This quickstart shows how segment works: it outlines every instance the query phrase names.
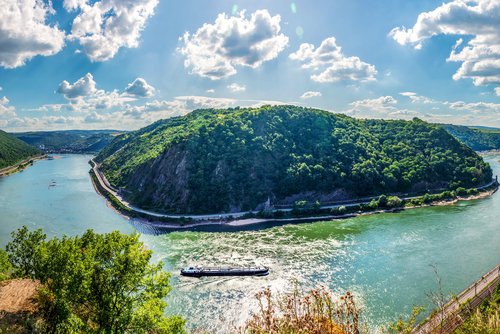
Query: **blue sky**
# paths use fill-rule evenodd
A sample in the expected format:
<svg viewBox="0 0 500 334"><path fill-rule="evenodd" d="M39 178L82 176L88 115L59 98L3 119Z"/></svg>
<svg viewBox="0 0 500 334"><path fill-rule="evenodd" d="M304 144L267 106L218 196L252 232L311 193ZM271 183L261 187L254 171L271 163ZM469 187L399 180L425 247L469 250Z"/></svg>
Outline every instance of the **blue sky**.
<svg viewBox="0 0 500 334"><path fill-rule="evenodd" d="M196 108L246 106L287 103L319 108L363 118L420 118L433 122L500 127L500 0L464 1L397 0L361 1L350 0L324 1L246 1L70 0L47 2L32 0L8 1L0 17L0 128L9 131L98 128L137 129L158 119L185 114Z"/></svg>

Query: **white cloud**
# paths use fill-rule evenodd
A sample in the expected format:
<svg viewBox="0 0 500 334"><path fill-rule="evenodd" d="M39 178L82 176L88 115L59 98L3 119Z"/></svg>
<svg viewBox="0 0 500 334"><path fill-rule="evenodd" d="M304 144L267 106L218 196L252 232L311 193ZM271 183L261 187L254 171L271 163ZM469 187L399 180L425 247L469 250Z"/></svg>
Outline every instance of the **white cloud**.
<svg viewBox="0 0 500 334"><path fill-rule="evenodd" d="M455 110L460 110L467 111L472 113L485 114L493 114L497 116L500 121L500 104L496 103L480 102L472 102L468 103L461 101L457 101L455 102L445 102L445 104L449 106L450 109Z"/></svg>
<svg viewBox="0 0 500 334"><path fill-rule="evenodd" d="M141 78L136 78L132 83L128 84L127 88L125 90L126 93L132 96L143 97L150 97L154 95L155 91L154 87L153 87L147 83L145 79Z"/></svg>
<svg viewBox="0 0 500 334"><path fill-rule="evenodd" d="M186 32L181 39L183 46L178 49L186 58L184 64L186 68L191 68L191 73L216 80L233 75L237 73L236 66L244 66L252 68L258 68L265 62L276 58L279 53L288 45L288 37L281 33L280 23L281 19L280 15L271 16L267 10L257 10L247 19L243 10L238 16L228 16L224 13L219 14L214 24L205 23L192 35Z"/></svg>
<svg viewBox="0 0 500 334"><path fill-rule="evenodd" d="M371 118L394 119L411 119L414 117L421 117L422 115L418 111L395 107L399 103L393 96L382 96L374 99L366 99L355 101L350 103L351 108L345 111L346 114L354 117L363 118Z"/></svg>
<svg viewBox="0 0 500 334"><path fill-rule="evenodd" d="M438 102L434 100L424 96L421 96L414 92L401 92L400 95L407 97L411 100L412 103L417 103L430 104Z"/></svg>
<svg viewBox="0 0 500 334"><path fill-rule="evenodd" d="M454 81L464 78L472 78L474 85L500 84L500 0L480 0L471 1L455 0L443 4L429 12L424 12L419 15L415 24L412 28L399 27L392 29L389 35L397 42L402 45L411 44L420 49L424 41L436 35L453 35L472 36L471 40L465 44L462 38L457 40L447 61L461 62L461 66L453 76Z"/></svg>
<svg viewBox="0 0 500 334"><path fill-rule="evenodd" d="M235 107L238 101L234 99L226 98L220 98L200 96L177 96L174 101L181 104L181 106L185 108L185 110L191 111L197 109L211 108L218 109L224 108Z"/></svg>
<svg viewBox="0 0 500 334"><path fill-rule="evenodd" d="M322 96L321 92L313 91L308 91L304 93L303 93L300 98L303 99L309 99L314 97L318 97Z"/></svg>
<svg viewBox="0 0 500 334"><path fill-rule="evenodd" d="M206 93L215 93L215 90L213 89L208 89L207 88Z"/></svg>
<svg viewBox="0 0 500 334"><path fill-rule="evenodd" d="M227 86L227 87L230 91L234 93L235 92L242 92L246 90L246 86L244 85L240 85L236 83L233 83Z"/></svg>
<svg viewBox="0 0 500 334"><path fill-rule="evenodd" d="M56 92L63 95L69 102L68 104L50 104L41 106L38 110L43 111L52 111L67 110L83 112L83 111L109 109L115 107L122 106L129 102L135 101L137 99L131 94L126 92L120 93L116 90L109 92L102 90L96 88L96 83L91 73L88 73L72 84L65 80L60 84ZM136 93L141 91L136 87L141 85L139 83L135 88Z"/></svg>
<svg viewBox="0 0 500 334"><path fill-rule="evenodd" d="M10 101L9 100L8 98L4 96L5 97L0 98L0 118L16 117L15 108L14 106L10 106L8 105Z"/></svg>
<svg viewBox="0 0 500 334"><path fill-rule="evenodd" d="M53 129L72 129L76 126L80 128L84 120L80 117L66 116L44 116L42 117L18 117L12 118L3 123L4 125L11 130L20 131L37 131ZM0 124L2 124L1 118L0 120Z"/></svg>
<svg viewBox="0 0 500 334"><path fill-rule="evenodd" d="M58 53L64 46L65 33L54 26L46 23L48 16L54 13L50 3L46 4L40 0L3 0L0 5L0 66L7 68L14 68L22 66L29 60L37 55L48 56Z"/></svg>
<svg viewBox="0 0 500 334"><path fill-rule="evenodd" d="M101 115L94 111L95 112L91 112L85 117L84 122L87 123L100 123L107 119L106 118L105 116Z"/></svg>
<svg viewBox="0 0 500 334"><path fill-rule="evenodd" d="M81 0L64 0L64 7L69 11L77 11L78 13L73 22L69 39L76 40L81 44L86 55L93 61L104 61L113 58L120 48L124 47L129 48L134 48L138 47L141 33L145 26L147 21L154 13L155 8L158 4L158 0L103 0L99 1Z"/></svg>
<svg viewBox="0 0 500 334"><path fill-rule="evenodd" d="M383 96L373 99L367 99L355 101L349 104L355 109L367 108L375 111L379 111L389 109L393 109L395 104L397 104L397 100L390 96Z"/></svg>
<svg viewBox="0 0 500 334"><path fill-rule="evenodd" d="M70 84L69 82L65 80L61 82L56 92L60 94L63 94L65 98L69 99L73 99L81 97L88 96L96 92L96 83L93 78L92 74L88 73L85 76L77 80L74 84Z"/></svg>
<svg viewBox="0 0 500 334"><path fill-rule="evenodd" d="M496 87L495 90L496 95L499 96L500 96L500 87Z"/></svg>
<svg viewBox="0 0 500 334"><path fill-rule="evenodd" d="M129 106L126 108L125 115L141 120L148 119L153 120L186 114L194 110L211 108L218 109L232 107L236 107L238 100L226 98L220 98L200 96L178 96L169 101L163 100L156 100L137 106Z"/></svg>
<svg viewBox="0 0 500 334"><path fill-rule="evenodd" d="M122 94L115 90L110 92L107 92L103 90L97 90L95 94L92 95L85 99L83 99L76 104L76 107L81 110L104 109L108 109L122 106L129 102L135 101L136 99L125 94Z"/></svg>
<svg viewBox="0 0 500 334"><path fill-rule="evenodd" d="M45 104L33 109L23 109L26 111L32 111L39 112L37 111L44 112L53 112L68 111L72 111L74 110L72 105L70 104Z"/></svg>
<svg viewBox="0 0 500 334"><path fill-rule="evenodd" d="M302 62L302 68L307 69L311 69L318 74L311 75L312 80L322 83L326 83L340 81L359 81L363 82L376 80L377 71L374 66L365 62L361 61L359 57L346 57L343 53L341 47L337 45L335 37L330 37L322 41L318 49L312 44L302 43L297 51L288 56L292 59Z"/></svg>
<svg viewBox="0 0 500 334"><path fill-rule="evenodd" d="M445 123L469 125L483 125L500 127L500 104L487 102L468 102L458 101L452 102L435 100L425 96L421 96L413 92L402 92L400 95L410 98L412 108L408 109L401 106L397 100L391 96L382 96L378 98L361 100L350 103L351 108L344 111L343 112L351 116L361 118L405 119L410 119L414 117L418 117L430 122L439 123Z"/></svg>

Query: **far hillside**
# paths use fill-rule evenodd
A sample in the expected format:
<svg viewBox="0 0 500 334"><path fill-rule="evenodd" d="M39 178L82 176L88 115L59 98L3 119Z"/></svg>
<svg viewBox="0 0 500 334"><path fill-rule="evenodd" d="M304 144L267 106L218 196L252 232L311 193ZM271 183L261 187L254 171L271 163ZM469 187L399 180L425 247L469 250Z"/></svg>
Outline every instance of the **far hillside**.
<svg viewBox="0 0 500 334"><path fill-rule="evenodd" d="M9 134L5 132L0 130L0 169L14 165L22 161L27 159L42 154L39 150L31 146Z"/></svg>
<svg viewBox="0 0 500 334"><path fill-rule="evenodd" d="M447 124L442 126L452 135L462 142L476 151L495 150L500 148L500 129L496 128L486 127L470 127Z"/></svg>
<svg viewBox="0 0 500 334"><path fill-rule="evenodd" d="M26 132L24 133L14 133L13 135L19 139L47 153L97 153L100 151L114 139L114 137L124 132L113 130L67 130L65 131Z"/></svg>

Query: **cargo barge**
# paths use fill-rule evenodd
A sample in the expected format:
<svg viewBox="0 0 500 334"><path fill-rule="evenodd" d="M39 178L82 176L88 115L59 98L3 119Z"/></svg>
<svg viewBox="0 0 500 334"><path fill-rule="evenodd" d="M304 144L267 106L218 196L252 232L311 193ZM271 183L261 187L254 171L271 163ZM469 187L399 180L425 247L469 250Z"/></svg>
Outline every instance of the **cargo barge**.
<svg viewBox="0 0 500 334"><path fill-rule="evenodd" d="M264 276L269 274L269 268L261 266L259 267L241 267L237 268L233 267L188 267L181 269L181 276L195 277L199 278L205 276Z"/></svg>

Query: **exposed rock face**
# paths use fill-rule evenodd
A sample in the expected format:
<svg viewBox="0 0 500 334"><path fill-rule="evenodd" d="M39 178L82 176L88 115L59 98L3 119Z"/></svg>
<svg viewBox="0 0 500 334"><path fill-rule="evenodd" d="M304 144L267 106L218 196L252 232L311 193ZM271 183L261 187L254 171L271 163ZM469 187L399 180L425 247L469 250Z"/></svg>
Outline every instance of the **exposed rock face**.
<svg viewBox="0 0 500 334"><path fill-rule="evenodd" d="M176 146L166 150L163 154L154 159L144 164L138 169L132 175L126 185L126 189L134 189L131 199L140 206L144 208L154 208L165 207L174 209L185 205L189 196L187 163L188 153L180 147Z"/></svg>
<svg viewBox="0 0 500 334"><path fill-rule="evenodd" d="M160 121L140 130L118 137L95 158L101 165L102 170L112 185L121 189L131 203L141 208L180 214L233 212L265 208L270 205L292 204L299 200L327 202L391 193L400 193L430 189L464 186L468 187L485 183L491 178L491 170L478 155L455 139L440 127L418 120L406 121L358 120L324 111L290 106L279 106L254 109L198 110L186 116Z"/></svg>

